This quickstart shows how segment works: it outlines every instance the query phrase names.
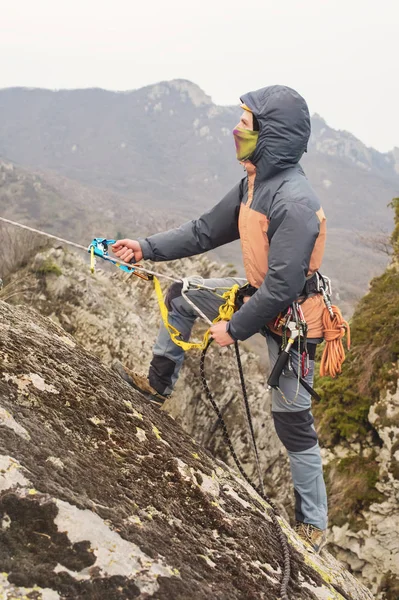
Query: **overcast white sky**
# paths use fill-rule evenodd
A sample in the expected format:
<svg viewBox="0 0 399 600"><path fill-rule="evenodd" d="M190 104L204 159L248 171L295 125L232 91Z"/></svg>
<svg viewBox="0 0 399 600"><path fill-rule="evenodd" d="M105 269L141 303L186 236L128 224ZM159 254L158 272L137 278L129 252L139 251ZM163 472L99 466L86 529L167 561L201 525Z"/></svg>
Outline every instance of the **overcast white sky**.
<svg viewBox="0 0 399 600"><path fill-rule="evenodd" d="M285 84L295 88L306 97L312 112L319 112L332 127L349 130L367 144L385 152L399 145L399 0L217 0L2 0L0 27L0 87L21 86L55 88L100 87L116 90L133 89L162 80L185 78L197 83L219 104L235 104L241 93L275 83Z"/></svg>

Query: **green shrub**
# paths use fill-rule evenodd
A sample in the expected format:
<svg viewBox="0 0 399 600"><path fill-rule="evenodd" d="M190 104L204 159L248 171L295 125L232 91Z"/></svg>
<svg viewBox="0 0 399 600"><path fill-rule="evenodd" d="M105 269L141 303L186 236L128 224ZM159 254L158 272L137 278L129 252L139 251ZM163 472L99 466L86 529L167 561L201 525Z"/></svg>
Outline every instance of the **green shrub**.
<svg viewBox="0 0 399 600"><path fill-rule="evenodd" d="M315 417L318 422L322 442L327 446L340 442L362 440L367 433L373 429L368 420L369 407L378 400L382 391L395 391L399 375L397 367L399 354L399 197L391 203L395 210L395 229L392 235L392 244L395 252L393 261L384 274L372 280L369 293L358 303L351 324L352 347L343 366L342 374L336 379L315 377L315 386L322 399L314 408Z"/></svg>
<svg viewBox="0 0 399 600"><path fill-rule="evenodd" d="M362 528L364 524L362 511L368 509L372 503L380 502L385 498L375 487L379 477L379 466L374 457L366 457L355 455L332 461L326 470L326 483L328 491L330 507L329 514L330 525L341 526L348 522L351 529L356 531Z"/></svg>
<svg viewBox="0 0 399 600"><path fill-rule="evenodd" d="M55 274L57 277L61 275L62 275L62 270L56 263L52 262L49 258L44 261L44 262L36 271L37 274L44 275Z"/></svg>

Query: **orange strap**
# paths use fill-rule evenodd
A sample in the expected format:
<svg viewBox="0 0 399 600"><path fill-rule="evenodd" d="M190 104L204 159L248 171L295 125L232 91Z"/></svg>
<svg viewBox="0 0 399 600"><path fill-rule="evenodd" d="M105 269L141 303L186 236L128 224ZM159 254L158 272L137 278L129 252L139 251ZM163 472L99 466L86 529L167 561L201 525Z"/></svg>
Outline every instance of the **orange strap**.
<svg viewBox="0 0 399 600"><path fill-rule="evenodd" d="M347 348L349 351L350 345L350 327L347 321L343 319L340 309L336 306L332 305L334 317L332 318L326 306L322 315L323 327L323 333L326 344L323 353L320 366L320 376L328 376L334 377L342 372L342 365L345 359L345 352L342 341L343 337L347 334Z"/></svg>

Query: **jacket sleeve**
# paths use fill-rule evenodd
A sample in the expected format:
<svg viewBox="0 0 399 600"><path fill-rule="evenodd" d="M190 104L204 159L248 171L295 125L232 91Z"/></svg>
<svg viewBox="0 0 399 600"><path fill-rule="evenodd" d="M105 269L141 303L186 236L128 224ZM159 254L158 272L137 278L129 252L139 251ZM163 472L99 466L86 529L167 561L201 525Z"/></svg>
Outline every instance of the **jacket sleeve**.
<svg viewBox="0 0 399 600"><path fill-rule="evenodd" d="M301 295L309 268L310 259L315 242L318 236L320 227L319 220L315 212L306 206L295 203L289 203L277 208L271 218L269 228L269 248L268 271L262 284L255 294L234 314L229 326L229 331L235 340L245 340L258 331L296 300Z"/></svg>
<svg viewBox="0 0 399 600"><path fill-rule="evenodd" d="M178 259L203 253L210 250L233 241L239 238L238 218L242 195L242 180L215 206L199 218L186 223L175 229L153 235L144 239L139 239L144 259L155 261L165 261Z"/></svg>

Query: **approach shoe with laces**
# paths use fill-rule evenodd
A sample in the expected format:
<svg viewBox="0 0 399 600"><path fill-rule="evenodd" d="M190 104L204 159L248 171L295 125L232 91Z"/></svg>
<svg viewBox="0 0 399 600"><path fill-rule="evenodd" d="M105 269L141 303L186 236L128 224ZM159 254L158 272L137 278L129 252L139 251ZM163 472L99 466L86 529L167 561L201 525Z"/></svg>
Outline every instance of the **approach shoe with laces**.
<svg viewBox="0 0 399 600"><path fill-rule="evenodd" d="M297 522L295 526L295 531L299 536L303 540L311 546L316 553L319 553L322 548L326 542L326 531L318 528L310 524L301 522Z"/></svg>
<svg viewBox="0 0 399 600"><path fill-rule="evenodd" d="M147 377L136 373L126 367L118 360L114 360L112 364L112 368L122 379L139 392L148 400L152 403L161 406L163 405L168 396L158 393L150 384Z"/></svg>

